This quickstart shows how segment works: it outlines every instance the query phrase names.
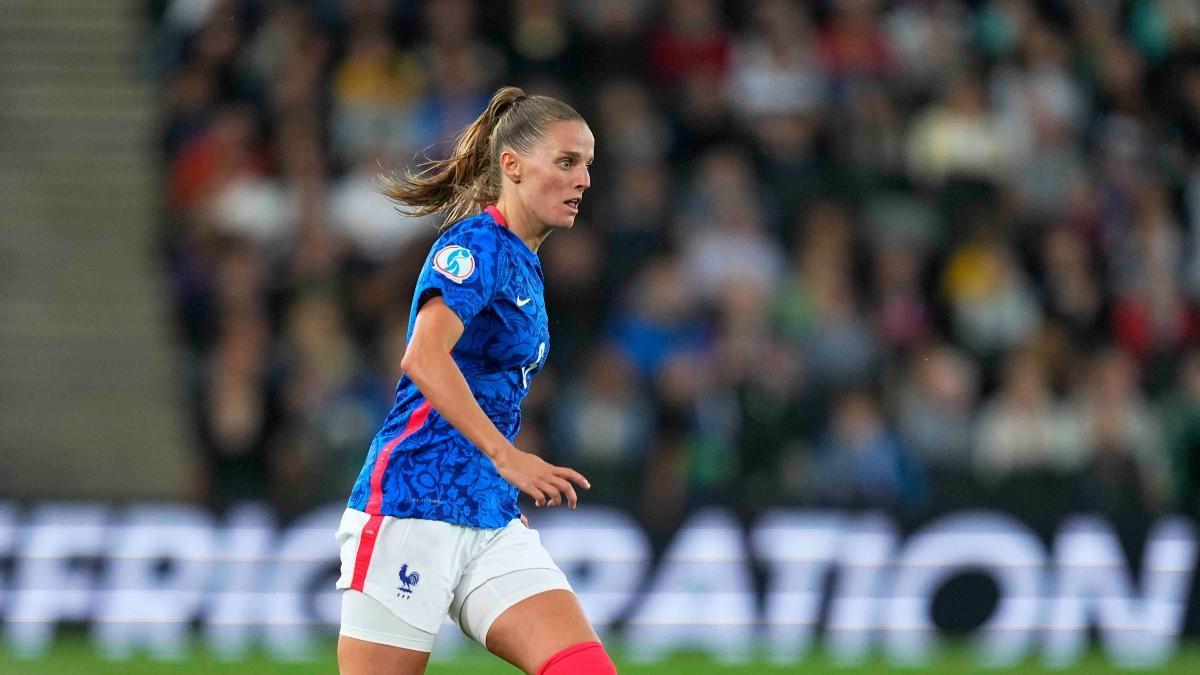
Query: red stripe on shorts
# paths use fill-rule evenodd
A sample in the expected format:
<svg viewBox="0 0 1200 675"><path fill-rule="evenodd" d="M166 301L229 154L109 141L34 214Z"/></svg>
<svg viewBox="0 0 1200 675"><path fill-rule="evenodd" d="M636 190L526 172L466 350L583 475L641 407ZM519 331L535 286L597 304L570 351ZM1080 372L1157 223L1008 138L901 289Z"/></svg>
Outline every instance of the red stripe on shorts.
<svg viewBox="0 0 1200 675"><path fill-rule="evenodd" d="M383 498L382 482L391 454L397 444L421 428L425 422L431 409L431 405L427 400L412 413L403 432L386 444L377 457L370 479L370 493L365 511L371 516L361 530L351 589L362 592L378 533L384 517L380 513Z"/></svg>

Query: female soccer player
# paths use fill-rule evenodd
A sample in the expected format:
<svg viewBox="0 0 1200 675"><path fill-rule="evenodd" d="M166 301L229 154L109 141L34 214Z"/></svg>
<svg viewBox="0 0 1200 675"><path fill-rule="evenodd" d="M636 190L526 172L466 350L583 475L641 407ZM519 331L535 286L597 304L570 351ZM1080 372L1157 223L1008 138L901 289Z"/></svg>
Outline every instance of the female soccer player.
<svg viewBox="0 0 1200 675"><path fill-rule="evenodd" d="M595 139L579 113L561 101L509 87L498 90L483 113L458 137L452 157L385 184L385 193L416 214L446 213L448 225L434 244L420 273L410 315L407 347L393 407L373 442L339 527L343 600L338 656L342 675L403 675L423 673L437 632L447 613L463 632L526 673L542 675L608 675L616 672L564 576L517 510L518 491L531 496L536 506L577 505L575 486L590 487L586 479L572 469L554 466L512 445L520 425L520 403L548 355L548 329L538 248L552 231L572 227L583 194L589 187Z"/></svg>

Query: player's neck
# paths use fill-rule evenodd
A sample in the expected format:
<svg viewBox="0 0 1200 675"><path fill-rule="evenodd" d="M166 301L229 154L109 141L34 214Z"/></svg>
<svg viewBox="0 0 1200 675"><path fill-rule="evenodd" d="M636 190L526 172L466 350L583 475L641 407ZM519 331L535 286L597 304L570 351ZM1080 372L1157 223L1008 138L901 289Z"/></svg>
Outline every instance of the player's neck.
<svg viewBox="0 0 1200 675"><path fill-rule="evenodd" d="M525 243L535 254L551 230L537 222L535 218L515 200L506 200L502 197L497 202L496 207L505 220L505 225Z"/></svg>

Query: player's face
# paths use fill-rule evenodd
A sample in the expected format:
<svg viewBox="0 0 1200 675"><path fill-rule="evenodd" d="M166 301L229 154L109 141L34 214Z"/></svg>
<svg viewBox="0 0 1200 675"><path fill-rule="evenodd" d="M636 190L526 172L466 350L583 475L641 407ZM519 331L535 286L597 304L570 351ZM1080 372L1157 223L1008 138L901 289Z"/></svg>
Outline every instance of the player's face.
<svg viewBox="0 0 1200 675"><path fill-rule="evenodd" d="M548 229L565 229L573 226L583 194L590 186L589 167L594 157L594 138L586 123L576 120L551 122L542 138L526 156L522 157L522 177L517 187L524 207Z"/></svg>

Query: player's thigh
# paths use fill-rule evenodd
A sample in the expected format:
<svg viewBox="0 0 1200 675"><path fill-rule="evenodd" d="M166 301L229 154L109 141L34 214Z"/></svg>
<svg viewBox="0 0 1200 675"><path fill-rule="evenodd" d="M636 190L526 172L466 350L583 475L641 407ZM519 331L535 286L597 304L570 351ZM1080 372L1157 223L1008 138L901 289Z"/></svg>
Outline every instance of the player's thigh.
<svg viewBox="0 0 1200 675"><path fill-rule="evenodd" d="M362 640L345 635L340 635L338 643L338 658L340 675L420 675L424 673L429 657L429 652L414 650Z"/></svg>
<svg viewBox="0 0 1200 675"><path fill-rule="evenodd" d="M338 660L342 675L418 675L423 673L437 634L417 628L392 612L376 599L354 590L345 590L342 595L342 613L338 649Z"/></svg>
<svg viewBox="0 0 1200 675"><path fill-rule="evenodd" d="M598 639L590 625L575 594L562 588L542 592L524 599L505 610L491 625L486 636L486 649L528 673L533 673L553 655L573 645Z"/></svg>

